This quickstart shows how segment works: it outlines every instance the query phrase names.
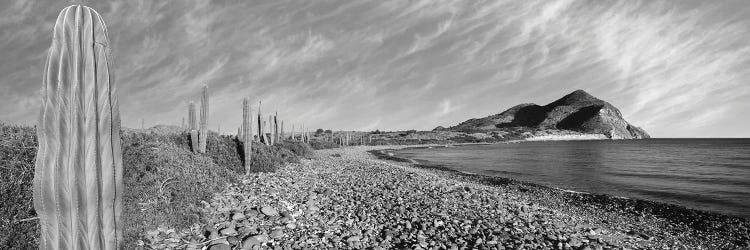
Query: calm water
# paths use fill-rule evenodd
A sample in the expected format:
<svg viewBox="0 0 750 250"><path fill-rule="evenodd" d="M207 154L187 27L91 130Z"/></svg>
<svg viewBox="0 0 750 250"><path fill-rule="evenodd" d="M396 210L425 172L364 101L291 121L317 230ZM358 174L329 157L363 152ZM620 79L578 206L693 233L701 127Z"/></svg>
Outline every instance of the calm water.
<svg viewBox="0 0 750 250"><path fill-rule="evenodd" d="M750 218L750 139L652 139L646 140L548 142L529 142L510 144L476 145L449 148L439 147L428 149L407 149L396 152L400 156L424 161L428 164L445 166L461 171L485 175L501 176L571 190L666 202L694 208Z"/></svg>

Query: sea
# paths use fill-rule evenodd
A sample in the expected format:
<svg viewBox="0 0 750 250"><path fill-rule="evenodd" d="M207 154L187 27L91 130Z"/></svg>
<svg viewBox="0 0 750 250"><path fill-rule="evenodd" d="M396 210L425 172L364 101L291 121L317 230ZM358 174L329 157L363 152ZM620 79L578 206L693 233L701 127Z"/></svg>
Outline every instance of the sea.
<svg viewBox="0 0 750 250"><path fill-rule="evenodd" d="M750 218L750 139L646 139L637 140L544 141L481 145L467 145L451 147L411 148L396 151L396 156L412 159L426 165L446 167L459 171L474 174L504 177L571 191L601 194L669 203L691 208L746 218Z"/></svg>

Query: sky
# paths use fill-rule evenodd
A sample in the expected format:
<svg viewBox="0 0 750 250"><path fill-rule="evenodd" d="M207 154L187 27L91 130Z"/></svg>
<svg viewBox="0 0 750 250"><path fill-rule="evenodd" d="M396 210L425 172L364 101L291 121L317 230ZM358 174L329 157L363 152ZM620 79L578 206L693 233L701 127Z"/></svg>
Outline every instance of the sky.
<svg viewBox="0 0 750 250"><path fill-rule="evenodd" d="M261 100L263 113L277 112L289 130L291 125L338 130L429 130L437 126L450 126L471 118L495 114L520 103L546 104L579 88L618 107L627 121L658 137L750 137L750 6L743 0L701 1L617 0L372 0L165 1L37 1L0 1L0 122L34 125L40 109L43 68L58 12L70 4L83 4L98 10L108 27L123 126L136 127L160 124L180 125L190 101L199 102L202 85L210 87L210 129L232 134L240 124L242 98L250 97L254 114Z"/></svg>

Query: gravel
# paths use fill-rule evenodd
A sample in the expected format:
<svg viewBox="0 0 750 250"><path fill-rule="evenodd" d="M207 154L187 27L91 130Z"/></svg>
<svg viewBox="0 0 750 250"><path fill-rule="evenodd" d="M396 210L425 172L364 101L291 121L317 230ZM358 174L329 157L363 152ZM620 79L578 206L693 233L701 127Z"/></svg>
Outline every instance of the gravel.
<svg viewBox="0 0 750 250"><path fill-rule="evenodd" d="M572 204L568 194L558 190L510 182L500 183L440 170L419 168L410 163L380 160L365 151L384 147L352 147L341 149L318 150L314 159L288 165L272 173L249 174L240 184L231 185L208 201L199 209L202 223L182 230L159 228L146 232L140 246L157 249L187 248L195 245L212 249L255 249L259 248L310 249L350 248L355 249L389 249L398 248L421 249L527 249L692 248L741 248L749 246L747 220L739 220L744 229L726 228L701 230L646 213L598 207L585 202Z"/></svg>

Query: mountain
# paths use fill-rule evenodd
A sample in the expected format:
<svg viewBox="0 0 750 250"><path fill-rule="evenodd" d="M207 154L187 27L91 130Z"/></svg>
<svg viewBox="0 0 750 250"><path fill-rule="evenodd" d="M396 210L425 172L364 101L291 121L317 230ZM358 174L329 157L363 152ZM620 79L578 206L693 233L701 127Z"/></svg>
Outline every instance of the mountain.
<svg viewBox="0 0 750 250"><path fill-rule="evenodd" d="M541 129L566 130L589 134L602 134L612 139L632 139L651 138L646 131L625 121L620 111L608 102L599 99L582 90L577 90L553 102L543 106L531 103L517 105L501 113L481 118L471 119L449 128L441 130L456 131L495 131L510 128L524 127L531 129Z"/></svg>

